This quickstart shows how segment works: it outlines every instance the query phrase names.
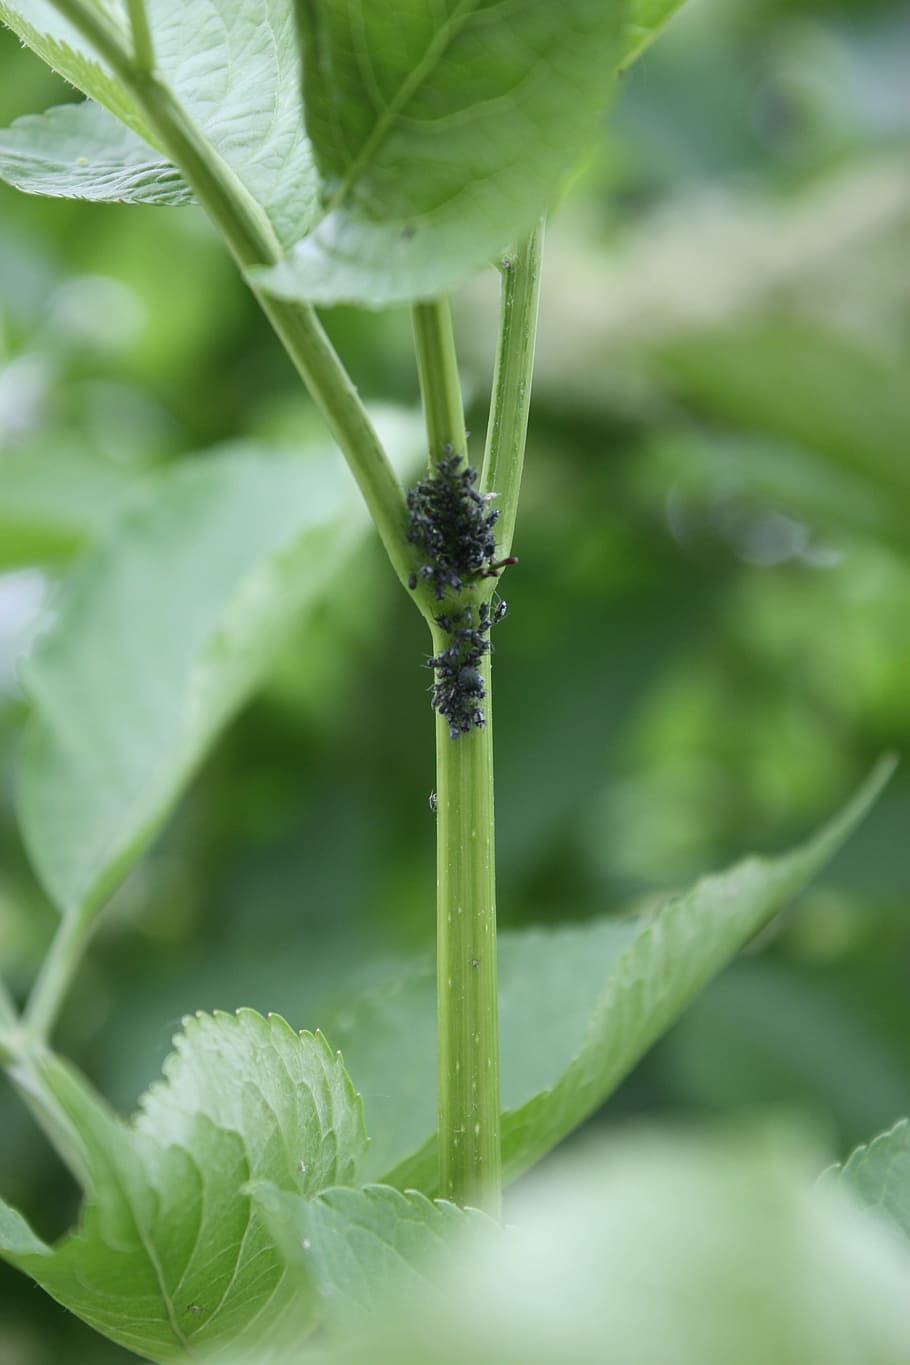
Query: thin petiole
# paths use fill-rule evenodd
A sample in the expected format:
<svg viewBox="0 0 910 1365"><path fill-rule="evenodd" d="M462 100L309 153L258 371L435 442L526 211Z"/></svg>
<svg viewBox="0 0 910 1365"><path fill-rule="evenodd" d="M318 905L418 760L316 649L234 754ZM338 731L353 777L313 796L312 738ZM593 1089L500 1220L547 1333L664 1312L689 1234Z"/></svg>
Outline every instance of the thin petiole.
<svg viewBox="0 0 910 1365"><path fill-rule="evenodd" d="M22 1021L29 1035L35 1040L46 1041L52 1031L69 986L83 956L97 916L83 916L70 914L63 918L36 980L24 1012Z"/></svg>

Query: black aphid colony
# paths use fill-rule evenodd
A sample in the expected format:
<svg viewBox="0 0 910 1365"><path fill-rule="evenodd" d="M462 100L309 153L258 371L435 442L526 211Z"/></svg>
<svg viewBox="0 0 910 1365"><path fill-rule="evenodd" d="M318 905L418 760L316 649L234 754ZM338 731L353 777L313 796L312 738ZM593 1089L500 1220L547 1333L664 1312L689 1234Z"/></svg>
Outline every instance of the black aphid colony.
<svg viewBox="0 0 910 1365"><path fill-rule="evenodd" d="M477 473L460 455L449 449L431 474L408 492L409 525L408 540L419 548L425 560L409 580L413 590L420 579L431 582L436 600L443 601L447 594L460 594L472 579L497 576L499 570L515 558L494 562L495 538L493 531L499 513L488 505L494 494L480 495L476 490ZM486 693L479 664L490 648L489 631L505 615L506 603L501 601L492 609L487 601L477 605L458 605L434 618L451 643L427 662L436 675L431 695L432 707L447 720L452 740L487 721L481 703Z"/></svg>
<svg viewBox="0 0 910 1365"><path fill-rule="evenodd" d="M499 512L489 507L493 494L481 495L476 491L477 471L458 454L448 449L446 455L438 462L432 474L415 485L407 494L409 517L408 540L419 548L425 558L418 571L411 578L411 587L416 587L418 577L431 581L436 599L442 602L447 592L461 592L467 580L490 571L495 550L494 528Z"/></svg>
<svg viewBox="0 0 910 1365"><path fill-rule="evenodd" d="M489 633L493 624L502 618L505 603L500 603L492 613L488 603L482 602L477 609L467 606L455 613L437 615L436 622L452 641L445 649L427 661L436 673L431 695L431 705L448 721L450 738L456 739L472 727L485 725L486 718L481 703L485 694L484 681L478 665L490 648Z"/></svg>

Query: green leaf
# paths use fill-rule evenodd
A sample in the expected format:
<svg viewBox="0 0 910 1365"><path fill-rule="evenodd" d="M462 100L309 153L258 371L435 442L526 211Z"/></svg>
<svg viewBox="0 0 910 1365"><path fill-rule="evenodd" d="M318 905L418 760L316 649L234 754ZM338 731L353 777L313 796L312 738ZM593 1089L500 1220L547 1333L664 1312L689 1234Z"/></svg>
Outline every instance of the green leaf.
<svg viewBox="0 0 910 1365"><path fill-rule="evenodd" d="M910 399L904 366L829 330L794 321L778 320L687 336L684 344L664 350L662 362L676 391L710 415L803 446L828 458L861 483L876 485L905 502L910 495L910 464L906 458L910 435Z"/></svg>
<svg viewBox="0 0 910 1365"><path fill-rule="evenodd" d="M141 136L152 139L143 117L128 94L98 59L88 43L69 22L62 17L48 0L16 0L15 4L0 0L0 20L44 61L69 82L105 106ZM125 30L121 25L125 45L128 41Z"/></svg>
<svg viewBox="0 0 910 1365"><path fill-rule="evenodd" d="M239 449L183 465L150 488L74 570L50 631L39 641L23 678L33 706L23 747L18 800L23 831L33 862L51 897L64 914L94 912L153 837L216 737L265 676L275 652L302 613L329 587L369 524L354 486L336 453L297 455ZM400 429L398 452L412 437Z"/></svg>
<svg viewBox="0 0 910 1365"><path fill-rule="evenodd" d="M838 1192L810 1186L807 1154L778 1139L726 1131L707 1138L677 1133L659 1137L647 1133L592 1147L529 1183L509 1207L513 1231L453 1257L441 1291L416 1287L391 1295L387 1311L364 1332L321 1357L333 1365L516 1365L721 1365L895 1365L910 1359L910 1321L907 1314L910 1256Z"/></svg>
<svg viewBox="0 0 910 1365"><path fill-rule="evenodd" d="M309 230L317 210L317 188L310 147L304 131L298 53L291 0L162 0L149 8L158 71L197 129L265 211L281 244L290 245ZM156 137L137 105L96 59L86 41L44 0L0 1L0 17L52 67L119 118L148 143L156 145ZM58 116L54 128L42 132L38 139L42 157L50 153L52 134L59 135L58 156L72 147L74 138L84 131L70 116ZM84 154L91 159L115 134L97 116ZM128 175L131 161L120 170Z"/></svg>
<svg viewBox="0 0 910 1365"><path fill-rule="evenodd" d="M304 1275L289 1267L245 1190L250 1181L268 1181L281 1190L312 1196L323 1187L354 1179L366 1145L361 1106L340 1059L322 1037L296 1033L282 1020L245 1010L237 1014L189 1018L165 1069L165 1081L148 1092L132 1125L122 1123L67 1065L50 1056L21 1064L18 1079L80 1174L88 1197L80 1228L52 1250L37 1241L20 1216L0 1206L0 1254L94 1328L130 1349L159 1361L186 1360L222 1347L252 1347L288 1333L296 1340L312 1324L316 1302Z"/></svg>
<svg viewBox="0 0 910 1365"><path fill-rule="evenodd" d="M844 1165L828 1175L827 1179L834 1178L851 1189L868 1206L882 1215L910 1238L910 1121L904 1119L866 1145L861 1146L854 1151Z"/></svg>
<svg viewBox="0 0 910 1365"><path fill-rule="evenodd" d="M32 194L100 201L129 202L179 206L193 201L191 193L177 170L136 134L122 124L101 106L88 101L54 107L42 115L30 115L16 120L9 129L0 130L0 178L17 189Z"/></svg>
<svg viewBox="0 0 910 1365"><path fill-rule="evenodd" d="M625 69L635 61L654 40L660 30L683 4L685 0L632 0L631 14L624 31L624 54L621 69Z"/></svg>
<svg viewBox="0 0 910 1365"><path fill-rule="evenodd" d="M676 485L682 494L713 506L720 486L726 494L767 504L807 520L816 532L849 535L890 545L901 555L907 556L909 545L904 497L895 497L890 478L885 482L873 477L870 468L853 470L803 446L760 433L725 430L712 434L691 426L684 431L660 437L648 452L651 475Z"/></svg>
<svg viewBox="0 0 910 1365"><path fill-rule="evenodd" d="M844 810L803 847L774 859L751 858L700 882L686 895L669 901L651 918L607 921L573 928L502 936L500 1005L503 1161L506 1179L514 1179L593 1113L702 988L824 866L870 807L894 765L885 760ZM435 1011L432 966L420 963L355 1001L346 1001L325 1024L344 1052L366 1100L375 1137L366 1176L433 1195L438 1187L432 1076L435 1072Z"/></svg>
<svg viewBox="0 0 910 1365"><path fill-rule="evenodd" d="M279 296L323 303L356 302L376 307L437 294L488 262L535 222L597 134L621 51L623 0L510 0L450 0L442 5L413 0L404 6L392 0L298 0L303 43L306 120L323 183L327 213L314 232L273 269L255 273L257 281Z"/></svg>
<svg viewBox="0 0 910 1365"><path fill-rule="evenodd" d="M100 534L142 486L144 474L79 450L68 449L58 440L0 452L0 569L68 558Z"/></svg>
<svg viewBox="0 0 910 1365"><path fill-rule="evenodd" d="M443 1252L471 1233L492 1234L498 1226L478 1210L465 1210L445 1201L432 1202L413 1190L405 1193L387 1186L373 1185L358 1189L337 1188L311 1200L266 1184L252 1187L253 1199L290 1264L296 1261L322 1298L331 1317L349 1330L357 1316L377 1313L386 1307L392 1292L414 1293L432 1281Z"/></svg>

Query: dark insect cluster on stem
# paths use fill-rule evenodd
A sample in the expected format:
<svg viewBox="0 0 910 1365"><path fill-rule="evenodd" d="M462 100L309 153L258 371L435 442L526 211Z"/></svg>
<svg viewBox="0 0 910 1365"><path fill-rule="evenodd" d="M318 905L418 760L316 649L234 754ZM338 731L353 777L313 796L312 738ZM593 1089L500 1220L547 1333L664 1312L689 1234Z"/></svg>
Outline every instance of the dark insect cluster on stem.
<svg viewBox="0 0 910 1365"><path fill-rule="evenodd" d="M442 601L447 592L461 592L469 579L494 572L495 537L493 529L500 513L488 506L494 494L482 495L476 491L477 471L461 455L449 448L431 474L407 492L407 503L409 515L408 540L419 548L424 560L416 574L411 575L411 588L417 587L418 578L431 582L437 600Z"/></svg>
<svg viewBox="0 0 910 1365"><path fill-rule="evenodd" d="M448 721L450 737L455 740L475 726L483 726L487 721L481 703L485 695L484 681L479 666L483 657L490 650L489 631L505 616L506 602L500 601L493 609L488 602L481 602L479 607L466 606L454 612L437 615L436 622L452 641L445 649L428 660L428 665L434 669L435 679L431 695L431 705Z"/></svg>
<svg viewBox="0 0 910 1365"><path fill-rule="evenodd" d="M476 491L477 472L449 447L431 475L421 481L406 494L409 513L408 540L422 551L424 561L409 581L413 590L421 579L431 583L437 601L443 601L448 594L461 594L472 579L498 576L498 571L515 558L494 562L496 510L489 507L493 494L482 495ZM501 601L493 608L485 601L476 606L460 604L435 616L436 623L450 640L444 649L427 661L436 674L431 696L432 707L446 719L452 740L487 721L481 704L486 693L479 664L490 648L489 631L505 615L506 603Z"/></svg>

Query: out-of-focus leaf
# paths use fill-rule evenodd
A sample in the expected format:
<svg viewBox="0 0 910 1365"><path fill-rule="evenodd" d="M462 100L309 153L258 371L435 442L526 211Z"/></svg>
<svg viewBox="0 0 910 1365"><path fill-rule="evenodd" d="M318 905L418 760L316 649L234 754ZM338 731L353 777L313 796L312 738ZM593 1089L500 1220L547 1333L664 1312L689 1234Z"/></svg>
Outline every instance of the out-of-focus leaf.
<svg viewBox="0 0 910 1365"><path fill-rule="evenodd" d="M101 201L128 202L181 206L192 201L192 194L177 170L148 144L99 105L89 101L55 107L40 115L29 115L15 121L8 129L0 130L0 178L16 188L31 194Z"/></svg>
<svg viewBox="0 0 910 1365"><path fill-rule="evenodd" d="M866 1205L883 1215L910 1238L910 1121L904 1119L869 1143L856 1149L843 1166L828 1176L850 1187Z"/></svg>
<svg viewBox="0 0 910 1365"><path fill-rule="evenodd" d="M355 302L375 307L437 294L494 258L547 208L561 182L595 137L621 51L622 0L523 0L503 6L496 0L467 0L442 6L377 0L366 6L351 0L300 3L307 127L323 182L326 217L276 268L255 275L272 293L324 303Z"/></svg>
<svg viewBox="0 0 910 1365"><path fill-rule="evenodd" d="M141 485L144 476L121 466L49 443L47 447L0 451L0 569L66 558L96 536L116 516Z"/></svg>
<svg viewBox="0 0 910 1365"><path fill-rule="evenodd" d="M255 1179L312 1197L326 1186L354 1179L366 1143L361 1107L339 1057L321 1037L296 1033L282 1020L245 1010L236 1015L201 1016L188 1020L165 1069L165 1080L147 1093L133 1126L125 1126L66 1064L47 1056L19 1067L19 1080L79 1172L88 1198L79 1229L52 1249L39 1241L16 1212L0 1203L0 1254L94 1328L133 1351L158 1361L186 1361L226 1346L248 1349L277 1335L298 1338L312 1323L317 1301L303 1274L290 1269L245 1189Z"/></svg>
<svg viewBox="0 0 910 1365"><path fill-rule="evenodd" d="M290 245L310 229L316 210L316 180L308 141L304 131L297 41L291 0L165 0L150 7L149 13L158 70L200 133L266 213L281 244ZM156 138L141 111L99 62L87 42L44 0L0 0L0 16L35 52L80 89L106 107L149 144L156 145ZM64 145L70 146L73 132L68 126ZM92 135L102 124L97 118ZM84 154L91 158L91 143Z"/></svg>
<svg viewBox="0 0 910 1365"><path fill-rule="evenodd" d="M24 836L38 873L62 913L94 913L154 835L215 738L265 675L275 652L304 611L321 596L369 524L356 490L337 453L303 455L243 449L197 460L167 475L127 511L110 533L75 569L50 630L39 640L24 677L33 708L23 744L19 801Z"/></svg>
<svg viewBox="0 0 910 1365"><path fill-rule="evenodd" d="M907 515L903 501L895 498L891 486L869 476L869 471L847 468L814 451L774 437L752 433L702 433L700 440L690 432L660 439L651 450L650 474L656 478L671 478L676 490L707 501L733 496L770 504L800 518L822 533L842 533L887 543L905 555L910 547Z"/></svg>
<svg viewBox="0 0 910 1365"><path fill-rule="evenodd" d="M442 1293L431 1288L392 1300L388 1312L366 1332L322 1357L333 1365L453 1365L467 1360L483 1365L668 1365L858 1365L896 1365L910 1359L910 1323L906 1314L910 1257L837 1191L810 1186L805 1156L777 1143L725 1132L706 1140L676 1134L660 1139L644 1134L591 1150L532 1182L508 1211L515 1231L455 1259Z"/></svg>
<svg viewBox="0 0 910 1365"><path fill-rule="evenodd" d="M625 53L622 63L622 69L632 64L655 39L661 29L683 4L685 0L633 0L630 17L625 27Z"/></svg>
<svg viewBox="0 0 910 1365"><path fill-rule="evenodd" d="M875 483L887 494L910 499L910 394L903 366L875 354L837 334L797 322L778 321L687 337L685 343L664 350L663 362L676 391L713 416L802 445L825 456L865 482Z"/></svg>
<svg viewBox="0 0 910 1365"><path fill-rule="evenodd" d="M663 1062L675 1093L685 1095L687 1104L712 1112L738 1111L744 1108L784 1106L835 1123L851 1143L891 1122L907 1102L907 1070L895 1045L889 1045L850 1005L850 996L833 990L829 981L810 979L791 964L759 958L741 961L699 996L669 1041Z"/></svg>
<svg viewBox="0 0 910 1365"><path fill-rule="evenodd" d="M501 1015L503 1098L502 1140L505 1177L511 1180L540 1158L590 1115L700 990L829 860L872 804L894 765L884 761L843 811L802 847L775 858L751 858L700 882L686 895L670 901L652 918L600 923L569 930L503 938ZM431 1195L437 1190L437 1157L431 1106L419 1099L430 1089L434 1059L433 999L430 970L405 973L360 1001L348 1002L327 1025L342 1046L376 1122L377 1152L371 1155L370 1175L387 1161L382 1180Z"/></svg>

